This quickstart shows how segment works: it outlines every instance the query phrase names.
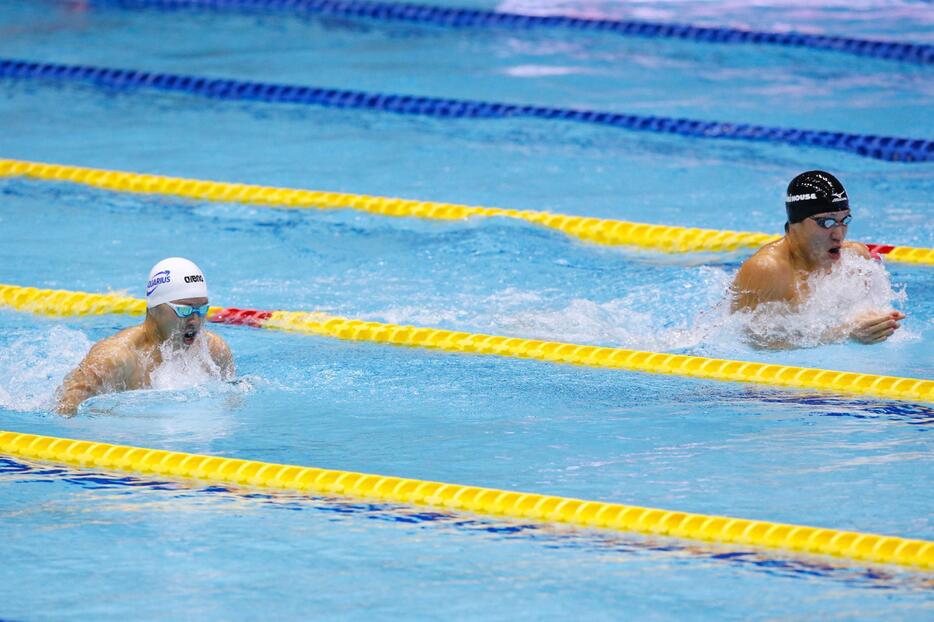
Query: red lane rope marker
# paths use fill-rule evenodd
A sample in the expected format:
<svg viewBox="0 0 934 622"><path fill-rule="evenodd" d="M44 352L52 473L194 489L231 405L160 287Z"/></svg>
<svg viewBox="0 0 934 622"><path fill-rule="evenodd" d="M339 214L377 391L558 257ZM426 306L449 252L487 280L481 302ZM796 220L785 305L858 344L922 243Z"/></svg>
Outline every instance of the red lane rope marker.
<svg viewBox="0 0 934 622"><path fill-rule="evenodd" d="M261 328L264 322L272 316L272 312L266 311L231 308L225 308L211 314L208 318L210 322L234 325L243 325L257 328Z"/></svg>

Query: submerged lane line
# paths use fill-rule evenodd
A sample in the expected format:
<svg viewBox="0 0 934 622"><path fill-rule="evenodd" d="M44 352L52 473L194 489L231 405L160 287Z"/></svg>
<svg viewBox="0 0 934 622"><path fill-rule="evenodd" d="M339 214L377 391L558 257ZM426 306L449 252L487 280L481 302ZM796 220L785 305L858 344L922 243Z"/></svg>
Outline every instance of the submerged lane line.
<svg viewBox="0 0 934 622"><path fill-rule="evenodd" d="M450 352L522 358L558 363L714 380L868 395L885 398L918 402L934 402L934 381L929 380L682 355L463 332L427 327L417 327L350 319L316 312L267 311L212 307L208 316L209 321L323 336L352 341L360 341L439 350ZM51 316L73 316L118 313L142 315L147 307L145 301L118 294L103 295L72 291L40 289L0 284L0 306Z"/></svg>
<svg viewBox="0 0 934 622"><path fill-rule="evenodd" d="M934 542L916 539L668 510L390 476L255 461L60 438L0 430L0 453L19 458L46 461L85 468L100 468L136 474L166 476L216 484L225 484L369 499L504 517L563 523L589 528L599 528L729 544L738 544L929 569L934 567Z"/></svg>
<svg viewBox="0 0 934 622"><path fill-rule="evenodd" d="M871 135L864 134L646 115L639 115L579 108L565 108L339 89L287 84L257 82L106 67L49 63L0 58L0 78L86 84L99 88L128 92L144 90L182 93L217 100L261 102L349 109L444 119L529 119L581 123L625 130L677 135L690 138L746 141L845 151L860 156L895 162L924 162L934 160L934 141L929 139Z"/></svg>
<svg viewBox="0 0 934 622"><path fill-rule="evenodd" d="M400 2L383 2L367 0L91 0L92 4L117 6L123 8L150 8L166 10L203 10L286 11L292 13L411 23L453 28L500 28L512 30L559 29L574 31L596 31L643 38L671 38L707 43L734 44L752 44L807 48L925 64L934 63L934 46L926 44L852 38L843 36L797 32L771 32L731 28L604 18L577 17L558 14L538 15Z"/></svg>
<svg viewBox="0 0 934 622"><path fill-rule="evenodd" d="M111 191L169 196L208 201L231 202L289 208L346 208L387 216L420 218L438 220L460 220L472 217L506 217L560 231L565 234L588 242L612 246L628 246L666 253L717 252L757 248L782 236L773 234L680 227L558 214L541 211L505 209L393 198L200 180L8 159L0 159L0 177L22 176L42 180L71 182ZM873 244L869 246L893 261L934 266L934 249Z"/></svg>

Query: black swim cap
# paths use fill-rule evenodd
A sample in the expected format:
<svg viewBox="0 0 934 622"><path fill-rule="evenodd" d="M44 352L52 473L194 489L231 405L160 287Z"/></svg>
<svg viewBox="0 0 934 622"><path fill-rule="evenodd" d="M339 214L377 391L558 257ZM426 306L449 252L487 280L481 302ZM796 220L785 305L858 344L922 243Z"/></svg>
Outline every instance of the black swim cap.
<svg viewBox="0 0 934 622"><path fill-rule="evenodd" d="M786 200L786 209L789 223L795 223L800 222L806 218L820 213L841 211L849 209L848 197L840 181L830 173L819 170L812 170L800 174L793 179L788 186Z"/></svg>

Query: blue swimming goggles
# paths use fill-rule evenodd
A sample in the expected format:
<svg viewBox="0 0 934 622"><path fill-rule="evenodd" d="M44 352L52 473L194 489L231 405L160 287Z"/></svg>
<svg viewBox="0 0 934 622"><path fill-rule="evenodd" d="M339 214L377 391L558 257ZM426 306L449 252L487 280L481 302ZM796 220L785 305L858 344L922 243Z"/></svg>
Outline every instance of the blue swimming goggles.
<svg viewBox="0 0 934 622"><path fill-rule="evenodd" d="M849 224L852 218L849 214L839 220L831 217L816 217L812 216L808 218L814 220L822 229L830 229L837 226L845 226Z"/></svg>
<svg viewBox="0 0 934 622"><path fill-rule="evenodd" d="M179 318L187 318L193 314L196 314L202 317L206 317L210 307L210 303L199 307L195 307L187 305L177 305L170 302L166 302L175 312Z"/></svg>

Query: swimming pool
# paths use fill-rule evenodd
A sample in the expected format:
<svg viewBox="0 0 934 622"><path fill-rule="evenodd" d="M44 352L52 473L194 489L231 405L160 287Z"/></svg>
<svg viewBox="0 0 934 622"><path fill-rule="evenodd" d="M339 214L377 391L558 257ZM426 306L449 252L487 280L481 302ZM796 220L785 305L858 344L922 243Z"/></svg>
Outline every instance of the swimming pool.
<svg viewBox="0 0 934 622"><path fill-rule="evenodd" d="M242 380L233 385L170 372L157 390L96 397L72 420L48 413L53 389L93 342L134 320L119 315L53 319L0 309L0 429L485 486L931 539L930 406L492 357L467 356L224 326L215 328L233 348ZM931 608L929 575L890 567L731 546L604 532L350 500L190 484L2 458L0 521L5 554L0 576L0 618L224 618L288 617L539 618L580 613L599 618L923 617ZM15 177L1 180L2 283L140 296L146 270L164 255L190 256L205 269L215 305L317 311L388 322L930 379L934 297L929 268L890 263L893 291L855 292L894 304L909 314L899 338L871 348L840 344L780 352L751 350L716 309L742 255L653 256L581 243L554 231L501 219L442 222L379 217L352 211L285 210L124 194ZM200 178L488 205L688 226L780 232L783 185L800 169L826 167L844 178L856 211L850 237L914 247L934 247L928 197L934 185L931 164L886 162L823 149L700 140L538 120L434 119L292 105L218 101L176 94L103 90L80 84L4 80L4 157ZM166 12L50 1L6 6L0 12L0 56L273 82L918 137L932 137L930 67L825 52L537 31L462 30L274 13ZM851 36L930 41L930 22L909 3L886 2L818 11L826 23ZM705 24L732 4L639 3L638 10ZM735 13L738 24L766 29L772 8ZM813 28L814 14L799 4L787 19L794 25ZM625 5L571 6L625 17Z"/></svg>

